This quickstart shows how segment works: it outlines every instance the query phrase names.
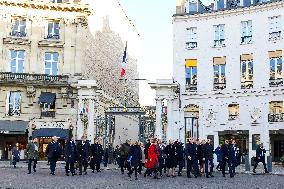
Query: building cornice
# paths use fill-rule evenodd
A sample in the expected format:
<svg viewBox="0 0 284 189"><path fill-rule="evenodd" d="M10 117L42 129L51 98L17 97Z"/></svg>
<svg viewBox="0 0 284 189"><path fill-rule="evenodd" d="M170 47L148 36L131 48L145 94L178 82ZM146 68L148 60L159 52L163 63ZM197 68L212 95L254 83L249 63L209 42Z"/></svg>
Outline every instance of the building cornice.
<svg viewBox="0 0 284 189"><path fill-rule="evenodd" d="M191 14L179 14L173 15L173 22L183 21L190 20L200 20L214 18L226 17L239 15L244 14L250 14L255 12L264 11L268 11L277 9L284 8L284 1L276 1L278 2L273 2L262 4L257 5L248 7L240 7L231 9L214 11L210 12L201 13Z"/></svg>
<svg viewBox="0 0 284 189"><path fill-rule="evenodd" d="M70 12L81 13L89 15L91 14L91 10L89 9L88 5L75 3L51 3L53 2L48 3L31 1L20 2L4 0L0 0L0 6L6 6L11 7L24 8L42 10L48 10L66 12Z"/></svg>

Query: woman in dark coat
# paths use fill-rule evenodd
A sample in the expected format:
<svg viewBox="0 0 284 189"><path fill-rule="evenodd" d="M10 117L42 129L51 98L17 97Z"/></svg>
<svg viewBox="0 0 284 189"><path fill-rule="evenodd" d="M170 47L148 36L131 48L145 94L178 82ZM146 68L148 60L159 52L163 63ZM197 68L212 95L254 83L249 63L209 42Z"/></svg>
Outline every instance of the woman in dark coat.
<svg viewBox="0 0 284 189"><path fill-rule="evenodd" d="M221 145L220 145L215 149L215 153L217 157L217 160L218 164L216 168L218 171L221 171L222 159L223 157L222 156Z"/></svg>
<svg viewBox="0 0 284 189"><path fill-rule="evenodd" d="M142 155L141 153L142 153L140 146L138 142L139 141L135 141L135 142L131 147L129 156L128 160L130 163L131 168L128 174L129 178L130 176L130 179L133 172L135 173L135 180L137 180L137 171L140 164L141 159Z"/></svg>
<svg viewBox="0 0 284 189"><path fill-rule="evenodd" d="M168 145L166 146L165 150L164 150L167 157L166 158L166 166L168 170L168 173L167 175L169 178L170 174L170 170L172 173L171 172L173 178L174 176L175 178L175 169L177 165L177 154L176 145L174 145L172 140L170 140Z"/></svg>
<svg viewBox="0 0 284 189"><path fill-rule="evenodd" d="M20 154L19 145L17 142L14 147L12 149L12 163L14 167L15 169L16 167L16 163L19 162L20 158Z"/></svg>

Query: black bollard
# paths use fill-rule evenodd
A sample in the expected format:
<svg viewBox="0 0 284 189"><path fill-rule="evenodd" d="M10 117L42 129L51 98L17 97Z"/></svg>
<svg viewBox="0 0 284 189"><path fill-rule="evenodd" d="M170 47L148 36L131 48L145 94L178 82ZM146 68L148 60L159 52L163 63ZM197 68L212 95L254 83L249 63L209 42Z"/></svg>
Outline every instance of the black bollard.
<svg viewBox="0 0 284 189"><path fill-rule="evenodd" d="M245 155L245 171L250 171L250 164L249 159L249 155Z"/></svg>
<svg viewBox="0 0 284 189"><path fill-rule="evenodd" d="M272 170L272 157L271 152L269 156L267 156L267 166L268 172L270 172L271 174Z"/></svg>

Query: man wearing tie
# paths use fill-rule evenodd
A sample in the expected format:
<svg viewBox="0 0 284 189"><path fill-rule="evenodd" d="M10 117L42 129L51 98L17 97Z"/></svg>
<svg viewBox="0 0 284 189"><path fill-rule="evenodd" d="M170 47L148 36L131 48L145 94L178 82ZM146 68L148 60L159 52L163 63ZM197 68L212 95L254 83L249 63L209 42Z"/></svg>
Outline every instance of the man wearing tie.
<svg viewBox="0 0 284 189"><path fill-rule="evenodd" d="M58 138L55 136L53 136L52 139L53 141L49 143L46 149L46 155L48 159L48 160L50 163L50 172L51 170L50 174L52 175L56 175L55 174L56 163L61 154L61 148L59 143L58 142Z"/></svg>

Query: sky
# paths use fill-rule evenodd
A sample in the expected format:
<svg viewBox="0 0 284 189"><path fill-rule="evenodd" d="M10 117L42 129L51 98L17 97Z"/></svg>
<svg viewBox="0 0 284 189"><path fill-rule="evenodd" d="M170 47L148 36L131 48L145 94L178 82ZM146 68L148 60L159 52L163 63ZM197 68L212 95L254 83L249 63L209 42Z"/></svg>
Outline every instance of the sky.
<svg viewBox="0 0 284 189"><path fill-rule="evenodd" d="M142 79L146 79L149 81L140 81L140 101L141 105L155 105L155 91L149 87L148 82L154 82L158 79L171 79L172 77L173 52L172 39L172 16L175 12L176 8L176 0L120 0L121 4L129 17L136 27L140 35L141 43L141 59L139 60L138 67L139 77ZM202 0L206 4L211 0Z"/></svg>

